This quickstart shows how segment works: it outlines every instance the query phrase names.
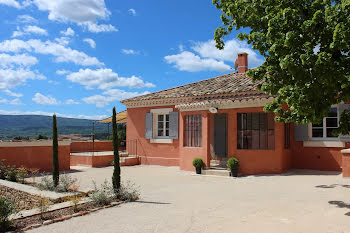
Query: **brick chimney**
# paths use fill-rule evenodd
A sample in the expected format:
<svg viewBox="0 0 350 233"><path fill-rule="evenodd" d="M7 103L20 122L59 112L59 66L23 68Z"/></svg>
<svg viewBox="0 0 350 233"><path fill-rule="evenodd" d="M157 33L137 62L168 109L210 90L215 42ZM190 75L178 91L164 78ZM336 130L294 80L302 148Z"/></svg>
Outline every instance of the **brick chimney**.
<svg viewBox="0 0 350 233"><path fill-rule="evenodd" d="M245 73L248 69L248 54L246 53L238 53L238 57L235 62L235 69L238 69L238 73Z"/></svg>

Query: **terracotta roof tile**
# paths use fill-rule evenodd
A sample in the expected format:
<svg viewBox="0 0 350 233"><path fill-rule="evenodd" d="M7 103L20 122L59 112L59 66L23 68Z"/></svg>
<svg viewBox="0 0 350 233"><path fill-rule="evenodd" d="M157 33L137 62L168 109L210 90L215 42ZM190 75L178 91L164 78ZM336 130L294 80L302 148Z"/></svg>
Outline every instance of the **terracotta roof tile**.
<svg viewBox="0 0 350 233"><path fill-rule="evenodd" d="M257 90L257 86L262 82L257 82L253 83L252 79L245 74L241 73L232 73L212 78L196 82L185 85L172 88L152 93L131 98L121 101L123 103L136 101L149 100L169 98L192 97L200 96L201 97L217 95L230 96L243 95L247 94L252 95L261 95L262 92Z"/></svg>

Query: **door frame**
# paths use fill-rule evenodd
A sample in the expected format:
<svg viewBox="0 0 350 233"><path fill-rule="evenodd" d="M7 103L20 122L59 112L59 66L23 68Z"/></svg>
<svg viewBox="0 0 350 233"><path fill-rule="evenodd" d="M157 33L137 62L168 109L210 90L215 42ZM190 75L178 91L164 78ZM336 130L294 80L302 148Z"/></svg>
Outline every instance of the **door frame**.
<svg viewBox="0 0 350 233"><path fill-rule="evenodd" d="M214 159L213 157L210 159L219 160L224 160L228 158L228 114L226 113L216 113L218 114L213 114L214 116L214 121L213 119L214 127L214 135L213 133L214 141L213 139L214 147ZM217 156L216 153L216 137L217 133L216 128L216 117L220 116L218 115L225 116L225 135L225 155L223 156Z"/></svg>

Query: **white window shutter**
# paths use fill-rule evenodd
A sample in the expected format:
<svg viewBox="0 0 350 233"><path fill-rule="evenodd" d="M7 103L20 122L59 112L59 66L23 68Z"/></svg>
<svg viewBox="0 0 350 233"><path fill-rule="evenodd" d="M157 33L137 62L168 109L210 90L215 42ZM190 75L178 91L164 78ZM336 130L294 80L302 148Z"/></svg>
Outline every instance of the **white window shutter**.
<svg viewBox="0 0 350 233"><path fill-rule="evenodd" d="M178 139L179 120L179 116L178 112L170 112L169 115L169 138L172 139Z"/></svg>
<svg viewBox="0 0 350 233"><path fill-rule="evenodd" d="M146 113L145 118L145 138L148 139L152 139L153 137L153 114L151 113Z"/></svg>

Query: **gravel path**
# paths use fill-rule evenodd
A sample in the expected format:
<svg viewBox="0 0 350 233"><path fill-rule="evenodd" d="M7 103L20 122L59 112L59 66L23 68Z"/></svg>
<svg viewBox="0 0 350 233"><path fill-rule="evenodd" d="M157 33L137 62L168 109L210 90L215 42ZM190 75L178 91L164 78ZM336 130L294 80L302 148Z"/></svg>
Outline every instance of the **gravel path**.
<svg viewBox="0 0 350 233"><path fill-rule="evenodd" d="M344 179L339 174L304 171L294 171L282 175L260 176L251 176L238 178L205 176L192 175L193 173L180 171L173 167L141 166L122 167L122 180L128 179L140 185L142 199L138 202L125 204L118 207L103 210L92 214L32 230L31 233L38 232L71 232L76 233L102 232L106 233L133 232L177 232L237 232L241 233L267 232L271 233L300 232L316 233L331 232L349 232L350 226L350 180ZM89 188L92 176L99 184L106 178L110 179L112 172L112 167L83 169L72 174L81 180L81 188Z"/></svg>

